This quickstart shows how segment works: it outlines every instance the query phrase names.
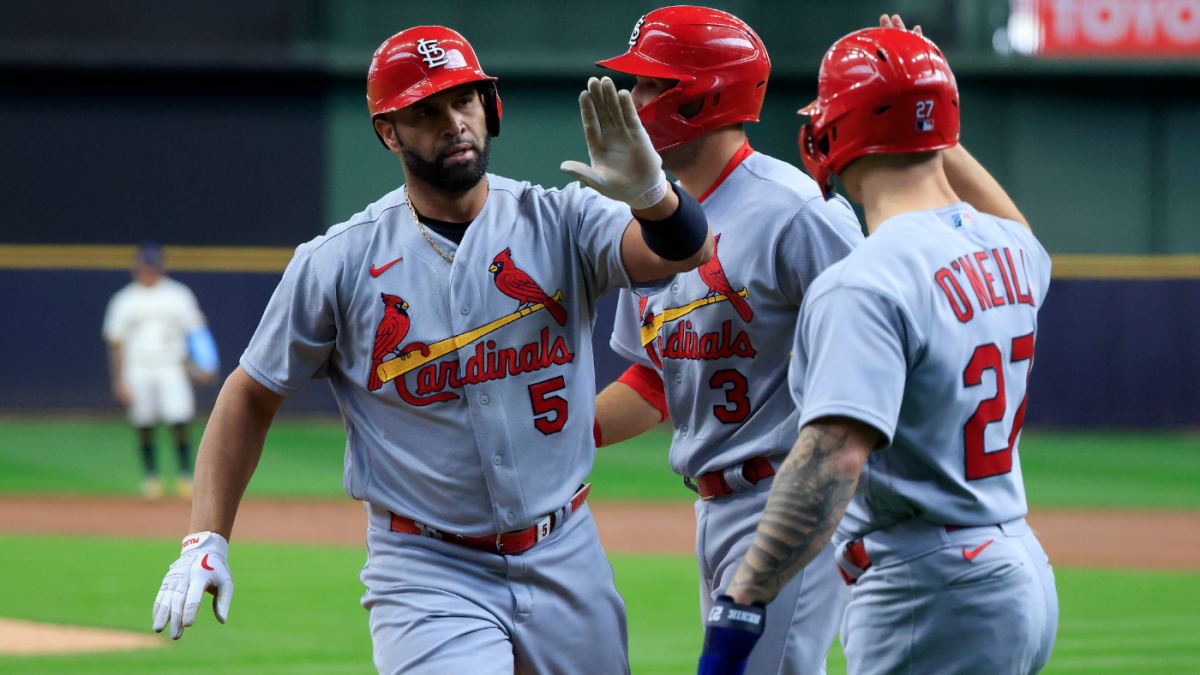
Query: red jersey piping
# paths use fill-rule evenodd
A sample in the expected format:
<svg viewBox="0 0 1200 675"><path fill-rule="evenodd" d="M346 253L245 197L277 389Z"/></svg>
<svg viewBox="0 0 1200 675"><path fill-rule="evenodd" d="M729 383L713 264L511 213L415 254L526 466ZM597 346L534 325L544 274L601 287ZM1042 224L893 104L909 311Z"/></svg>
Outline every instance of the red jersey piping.
<svg viewBox="0 0 1200 675"><path fill-rule="evenodd" d="M702 203L709 197L746 158L754 152L747 139L735 154L714 182L697 200Z"/></svg>

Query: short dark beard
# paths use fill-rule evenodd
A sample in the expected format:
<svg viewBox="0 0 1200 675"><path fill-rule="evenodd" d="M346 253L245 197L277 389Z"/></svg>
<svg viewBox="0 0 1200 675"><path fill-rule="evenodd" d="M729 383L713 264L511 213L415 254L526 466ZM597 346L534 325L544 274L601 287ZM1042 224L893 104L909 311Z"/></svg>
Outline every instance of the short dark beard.
<svg viewBox="0 0 1200 675"><path fill-rule="evenodd" d="M490 159L490 136L485 135L482 147L473 142L462 139L456 139L447 146L466 142L475 150L476 157L468 162L461 162L449 167L445 166L445 160L442 156L432 162L424 159L401 144L402 158L405 167L417 178L440 190L450 193L463 193L475 187L485 175Z"/></svg>

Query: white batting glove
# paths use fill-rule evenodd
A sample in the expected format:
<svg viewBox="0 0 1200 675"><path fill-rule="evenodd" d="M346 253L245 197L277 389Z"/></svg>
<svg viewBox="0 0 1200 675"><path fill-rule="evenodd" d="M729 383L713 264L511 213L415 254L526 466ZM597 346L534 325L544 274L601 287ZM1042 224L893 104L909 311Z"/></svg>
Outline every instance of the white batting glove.
<svg viewBox="0 0 1200 675"><path fill-rule="evenodd" d="M153 630L161 633L170 620L172 639L180 639L184 628L193 625L205 591L214 592L213 608L216 618L222 624L226 622L233 593L234 586L227 561L228 541L220 535L209 531L185 536L180 558L171 565L154 603L153 614Z"/></svg>
<svg viewBox="0 0 1200 675"><path fill-rule="evenodd" d="M659 202L671 188L661 168L662 162L640 122L630 94L624 90L618 92L610 78L597 79L593 77L588 81L588 90L581 93L579 101L591 166L575 161L564 161L560 169L609 198L627 203L634 209L646 209Z"/></svg>

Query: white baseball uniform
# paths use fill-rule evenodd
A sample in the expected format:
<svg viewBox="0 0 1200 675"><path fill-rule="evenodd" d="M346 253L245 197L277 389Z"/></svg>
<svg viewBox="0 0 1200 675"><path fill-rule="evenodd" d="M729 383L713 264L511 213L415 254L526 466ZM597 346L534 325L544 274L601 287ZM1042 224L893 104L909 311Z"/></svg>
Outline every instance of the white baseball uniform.
<svg viewBox="0 0 1200 675"><path fill-rule="evenodd" d="M560 192L490 175L488 199L459 244L429 232L454 263L439 255L416 227L401 188L296 251L240 364L251 377L281 395L298 393L311 378L328 378L340 405L347 432L344 487L350 495L369 504L368 563L362 572L376 665L381 673L506 673L521 672L628 673L624 606L586 504L572 513L570 501L592 469L595 384L590 340L597 300L614 287L634 288L621 259L621 238L632 217L629 207L575 184ZM473 550L453 541L536 527L539 544L518 556Z"/></svg>
<svg viewBox="0 0 1200 675"><path fill-rule="evenodd" d="M800 304L814 278L864 240L854 212L844 200L825 201L814 181L793 166L751 150L746 143L701 202L717 240L715 258L700 269L678 276L669 289L644 300L622 291L611 343L614 351L658 374L674 429L669 461L676 473L688 478L730 468L738 475L743 461L765 456L777 467L796 441L798 412L785 385ZM788 585L768 608L766 631L749 657L747 674L822 674L849 594L833 563L833 546ZM771 478L740 486L740 493L696 503L697 531L696 551L701 577L701 616L707 616L712 602L728 587L738 563L753 540L772 482Z"/></svg>
<svg viewBox="0 0 1200 675"><path fill-rule="evenodd" d="M106 340L121 345L122 371L119 375L127 388L131 399L127 412L130 423L137 428L151 427L159 421L172 425L190 422L194 414L194 399L192 387L185 368L188 359L187 336L194 330L204 325L205 319L192 292L184 284L164 276L150 287L134 281L114 295L107 308L103 325L103 335Z"/></svg>
<svg viewBox="0 0 1200 675"><path fill-rule="evenodd" d="M909 213L884 221L864 244L817 279L804 299L789 378L802 425L826 416L845 416L867 423L882 433L885 446L871 454L837 538L844 550L860 539L871 563L857 579L840 635L852 675L892 673L1037 673L1049 657L1057 627L1057 597L1049 561L1023 519L1027 510L1017 448L1026 405L1026 386L1033 359L1038 313L1050 282L1050 257L1032 234L1020 224L983 214L962 203L935 210ZM858 576L862 566L846 570Z"/></svg>

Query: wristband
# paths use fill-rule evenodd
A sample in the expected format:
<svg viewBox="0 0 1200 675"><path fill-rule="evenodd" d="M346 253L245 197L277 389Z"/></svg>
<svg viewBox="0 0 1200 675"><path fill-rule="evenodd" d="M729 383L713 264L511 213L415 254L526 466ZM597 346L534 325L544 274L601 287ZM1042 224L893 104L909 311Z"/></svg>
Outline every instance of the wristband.
<svg viewBox="0 0 1200 675"><path fill-rule="evenodd" d="M698 675L743 675L749 656L764 630L766 614L765 606L760 603L749 605L736 604L729 596L723 595L717 598L709 613L706 623L704 645L698 668Z"/></svg>
<svg viewBox="0 0 1200 675"><path fill-rule="evenodd" d="M665 260L674 261L687 260L701 250L707 238L709 229L707 219L702 206L695 198L672 183L671 188L679 198L679 205L674 213L662 220L648 220L634 215L640 225L643 239L651 251Z"/></svg>
<svg viewBox="0 0 1200 675"><path fill-rule="evenodd" d="M707 622L707 628L725 628L743 631L760 637L764 627L766 609L762 604L746 605L735 603L729 596L720 595L710 611Z"/></svg>
<svg viewBox="0 0 1200 675"><path fill-rule="evenodd" d="M627 202L633 209L646 209L655 205L663 199L667 193L671 184L660 169L658 182L652 188L636 198Z"/></svg>

